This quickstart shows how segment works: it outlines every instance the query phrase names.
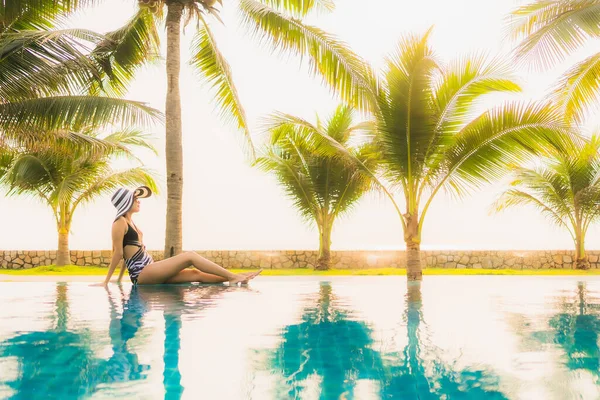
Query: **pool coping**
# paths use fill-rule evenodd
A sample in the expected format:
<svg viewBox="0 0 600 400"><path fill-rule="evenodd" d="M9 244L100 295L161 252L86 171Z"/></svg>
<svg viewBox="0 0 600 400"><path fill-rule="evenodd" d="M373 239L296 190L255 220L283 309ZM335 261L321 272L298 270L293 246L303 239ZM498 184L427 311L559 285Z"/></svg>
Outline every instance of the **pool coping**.
<svg viewBox="0 0 600 400"><path fill-rule="evenodd" d="M101 283L103 280L103 276L97 275L6 275L0 274L0 283L55 282L68 282ZM337 276L301 275L295 276L260 276L256 281L318 281L367 279L392 280L397 280L406 281L406 275L341 275ZM424 277L423 281L444 279L449 280L477 278L500 279L504 278L519 279L569 279L592 280L600 280L600 275L432 275ZM131 284L130 280L125 276L122 284ZM116 279L112 278L109 284L117 284Z"/></svg>

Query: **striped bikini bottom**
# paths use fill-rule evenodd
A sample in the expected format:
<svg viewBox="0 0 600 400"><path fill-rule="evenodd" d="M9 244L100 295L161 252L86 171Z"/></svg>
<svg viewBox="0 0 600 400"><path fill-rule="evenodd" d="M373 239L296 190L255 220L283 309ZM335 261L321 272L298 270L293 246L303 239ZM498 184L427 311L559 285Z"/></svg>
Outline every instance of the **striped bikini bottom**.
<svg viewBox="0 0 600 400"><path fill-rule="evenodd" d="M145 251L145 247L140 247L138 251L130 258L125 260L125 264L128 270L131 281L135 286L137 283L138 277L143 269L148 265L154 262L153 258Z"/></svg>

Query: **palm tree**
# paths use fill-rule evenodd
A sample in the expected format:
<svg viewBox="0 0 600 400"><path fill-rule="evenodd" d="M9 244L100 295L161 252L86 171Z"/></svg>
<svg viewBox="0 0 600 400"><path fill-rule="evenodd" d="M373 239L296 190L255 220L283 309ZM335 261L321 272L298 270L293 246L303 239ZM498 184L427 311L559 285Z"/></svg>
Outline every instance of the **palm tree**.
<svg viewBox="0 0 600 400"><path fill-rule="evenodd" d="M429 31L423 35L403 37L395 53L388 57L382 76L371 73L371 91L377 96L374 110L375 130L375 144L379 150L383 177L403 194L405 211L400 213L407 253L407 274L409 280L422 280L420 248L423 226L427 212L437 194L442 190L462 196L503 175L507 165L526 159L533 153L543 151L551 145L558 146L569 132L556 110L547 105L508 103L476 115L474 107L483 95L495 92L517 92L521 88L513 81L507 65L497 61L487 61L485 57L463 57L444 66L436 59L428 43ZM362 170L367 170L357 161L356 166Z"/></svg>
<svg viewBox="0 0 600 400"><path fill-rule="evenodd" d="M327 135L341 145L367 168L374 169L377 162L375 150L372 144L368 142L352 145L356 138L356 132L370 129L370 124L366 123L353 124L353 109L341 104L324 124L319 120L315 126L291 115L277 114L269 119L267 126L271 136L263 155L257 159L256 165L266 171L274 173L286 192L294 201L295 206L306 221L316 223L319 231L319 252L316 269L329 269L330 261L331 232L336 218L350 211L364 193L373 187L373 179L341 158L327 154L327 143L320 140L323 135Z"/></svg>
<svg viewBox="0 0 600 400"><path fill-rule="evenodd" d="M580 269L586 269L590 267L585 251L585 237L591 223L598 220L600 213L598 206L600 199L600 137L594 135L590 141L581 141L572 143L568 149L552 152L549 156L542 159L539 166L531 168L520 167L515 168L514 179L511 184L512 188L503 193L496 202L494 207L497 212L509 207L516 206L533 206L537 208L559 226L567 229L575 244L576 254L574 266Z"/></svg>
<svg viewBox="0 0 600 400"><path fill-rule="evenodd" d="M528 4L518 7L511 13L509 26L514 38L522 39L515 51L519 59L529 61L538 69L545 69L564 59L593 39L600 37L600 0L551 0L545 1L537 0ZM552 94L553 100L560 105L565 119L571 123L582 123L590 106L597 102L600 85L600 81L596 78L600 73L600 51L576 64L557 82Z"/></svg>
<svg viewBox="0 0 600 400"><path fill-rule="evenodd" d="M70 263L69 234L74 212L79 205L90 201L99 196L113 191L117 187L144 184L156 190L154 180L146 169L140 166L120 171L113 170L110 165L114 157L123 156L135 159L131 148L140 147L153 149L146 135L134 130L116 132L103 138L90 131L87 135L69 132L59 136L58 132L44 141L10 141L0 142L0 178L0 183L7 187L10 194L28 194L39 198L51 207L56 221L58 233L58 242L57 265L65 265Z"/></svg>
<svg viewBox="0 0 600 400"><path fill-rule="evenodd" d="M124 27L106 35L108 40L98 49L107 56L101 58L106 71L118 70L130 75L138 64L152 58L158 42L157 25L164 21L167 34L166 72L167 78L166 111L166 152L167 198L165 257L182 252L182 215L183 167L181 110L179 86L180 64L180 46L182 26L194 20L196 28L191 51L191 63L203 81L214 89L216 102L223 118L232 123L243 133L250 157L254 160L254 151L250 136L248 122L236 89L229 64L219 49L217 38L213 33L211 26L216 20L220 21L217 5L222 5L222 0L138 0L139 10ZM309 59L312 73L319 76L345 100L361 109L368 108L362 61L341 42L331 35L316 27L304 23L301 19L316 11L328 11L334 8L333 0L240 0L238 4L242 25L247 28L259 43L268 45L274 51L298 55ZM67 12L98 1L40 0L24 0L23 3L59 4Z"/></svg>
<svg viewBox="0 0 600 400"><path fill-rule="evenodd" d="M0 3L0 134L5 137L35 137L58 130L121 123L125 125L146 123L158 117L158 112L142 103L97 95L105 88L113 87L116 91L124 87L127 77L123 74L108 74L102 63L104 59L114 57L116 53L110 49L97 49L92 55L92 49L108 39L103 36L83 29L55 29L53 22L61 8L59 2L52 7L39 1L12 1Z"/></svg>

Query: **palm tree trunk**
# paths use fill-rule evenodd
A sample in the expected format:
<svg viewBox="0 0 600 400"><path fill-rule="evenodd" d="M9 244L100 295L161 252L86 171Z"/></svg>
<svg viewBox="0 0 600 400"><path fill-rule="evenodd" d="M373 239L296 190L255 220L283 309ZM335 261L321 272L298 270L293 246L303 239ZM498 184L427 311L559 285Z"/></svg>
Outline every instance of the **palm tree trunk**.
<svg viewBox="0 0 600 400"><path fill-rule="evenodd" d="M56 283L56 289L57 293L55 306L56 318L55 325L54 329L58 331L67 331L68 316L69 318L68 303L67 290L68 288L66 283Z"/></svg>
<svg viewBox="0 0 600 400"><path fill-rule="evenodd" d="M407 214L406 219L406 229L404 233L404 237L406 245L407 275L408 281L418 281L422 280L422 270L420 248L420 243L419 220L417 214Z"/></svg>
<svg viewBox="0 0 600 400"><path fill-rule="evenodd" d="M70 256L69 243L69 233L70 229L68 225L61 221L58 228L58 246L56 266L62 266L71 264Z"/></svg>
<svg viewBox="0 0 600 400"><path fill-rule="evenodd" d="M331 232L332 230L333 222L324 217L324 221L321 227L320 232L320 240L319 253L316 267L314 268L317 270L328 270L330 266L331 258L331 253L330 249L331 245Z"/></svg>
<svg viewBox="0 0 600 400"><path fill-rule="evenodd" d="M167 200L165 243L164 254L165 258L178 254L182 251L182 222L183 160L181 110L181 103L179 83L180 67L180 56L181 24L183 5L177 1L167 2L168 11L166 19L167 39L167 55L166 62L167 84L166 107L166 144Z"/></svg>
<svg viewBox="0 0 600 400"><path fill-rule="evenodd" d="M576 252L575 263L574 267L577 269L590 269L590 264L587 257L585 250L585 240L584 235L581 229L582 228L578 228L576 232Z"/></svg>
<svg viewBox="0 0 600 400"><path fill-rule="evenodd" d="M165 330L164 351L163 362L164 360L163 384L165 391L165 399L179 400L182 396L183 390L181 383L181 376L179 366L180 339L181 327L181 316L177 314L164 313Z"/></svg>

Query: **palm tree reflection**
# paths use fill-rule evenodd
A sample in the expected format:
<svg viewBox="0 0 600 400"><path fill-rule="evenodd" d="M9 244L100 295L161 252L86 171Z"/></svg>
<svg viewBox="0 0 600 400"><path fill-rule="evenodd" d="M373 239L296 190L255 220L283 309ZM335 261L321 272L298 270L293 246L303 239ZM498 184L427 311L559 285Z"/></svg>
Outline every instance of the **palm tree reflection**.
<svg viewBox="0 0 600 400"><path fill-rule="evenodd" d="M0 344L0 357L16 357L19 365L19 374L14 381L3 382L15 391L10 399L46 399L50 397L65 399L77 399L87 397L94 393L103 379L102 359L95 357L92 350L92 342L91 335L88 331L76 332L68 331L69 310L67 295L67 284L59 283L56 287L57 291L53 327L46 331L33 331L16 336Z"/></svg>
<svg viewBox="0 0 600 400"><path fill-rule="evenodd" d="M408 343L401 352L384 352L375 350L371 329L366 323L349 319L351 313L336 306L330 283L321 283L316 306L305 308L301 323L285 327L283 334L283 340L272 361L272 367L285 375L290 397L300 398L307 379L316 375L321 378L320 399L352 398L358 381L364 379L374 382L380 397L397 399L481 399L503 399L507 398L497 389L499 380L494 374L485 369L461 368L442 359L432 343L424 343L420 333L426 329L423 319L420 282L410 282L408 288L405 313Z"/></svg>
<svg viewBox="0 0 600 400"><path fill-rule="evenodd" d="M112 354L107 360L94 355L94 335L87 330L68 330L69 314L68 285L59 282L56 287L55 312L52 316L52 328L46 331L35 331L22 334L0 343L0 357L17 357L19 375L13 380L5 380L0 374L0 381L15 392L10 399L46 399L50 397L64 399L79 399L89 397L100 389L101 384L138 381L146 379L150 365L140 363L136 352L132 350L129 344L143 326L144 315L152 309L162 310L165 323L163 386L165 390L164 398L170 400L180 400L183 390L179 368L180 336L182 324L181 317L184 312L198 312L193 302L217 295L228 289L224 286L201 287L189 285L172 285L156 287L132 287L128 297L119 286L120 303L114 299L111 292L107 289L110 317L109 332Z"/></svg>
<svg viewBox="0 0 600 400"><path fill-rule="evenodd" d="M440 352L432 343L424 343L419 334L428 328L423 321L421 282L408 282L405 317L408 342L400 354L387 354L387 359L395 360L386 368L385 377L381 383L381 398L422 399L458 398L463 399L506 399L505 395L498 391L499 378L486 369L460 368L444 360L439 356Z"/></svg>
<svg viewBox="0 0 600 400"><path fill-rule="evenodd" d="M381 357L372 347L371 329L364 323L348 319L348 314L332 305L334 298L330 282L321 282L316 306L305 309L301 323L289 326L284 330L282 343L276 354L273 367L282 371L287 378L290 396L300 398L304 381L315 374L322 378L321 398L337 399L346 394L352 394L357 379L375 379L377 373L381 368Z"/></svg>
<svg viewBox="0 0 600 400"><path fill-rule="evenodd" d="M154 286L139 286L132 289L130 299L135 299L134 303L129 305L127 309L136 309L140 310L155 309L162 311L165 329L164 335L163 358L164 367L163 374L164 400L179 400L184 392L184 388L181 382L181 374L179 364L179 357L181 346L182 315L187 313L194 314L199 311L198 302L206 303L206 301L220 296L229 290L235 290L237 288L220 285L158 285Z"/></svg>
<svg viewBox="0 0 600 400"><path fill-rule="evenodd" d="M565 364L570 370L581 369L587 370L600 377L600 350L598 342L598 332L600 332L600 301L592 297L586 287L585 282L578 282L576 300L572 301L567 297L562 299L559 306L562 310L549 320L549 330L533 332L532 336L539 342L546 344L558 344L565 352L566 360Z"/></svg>

